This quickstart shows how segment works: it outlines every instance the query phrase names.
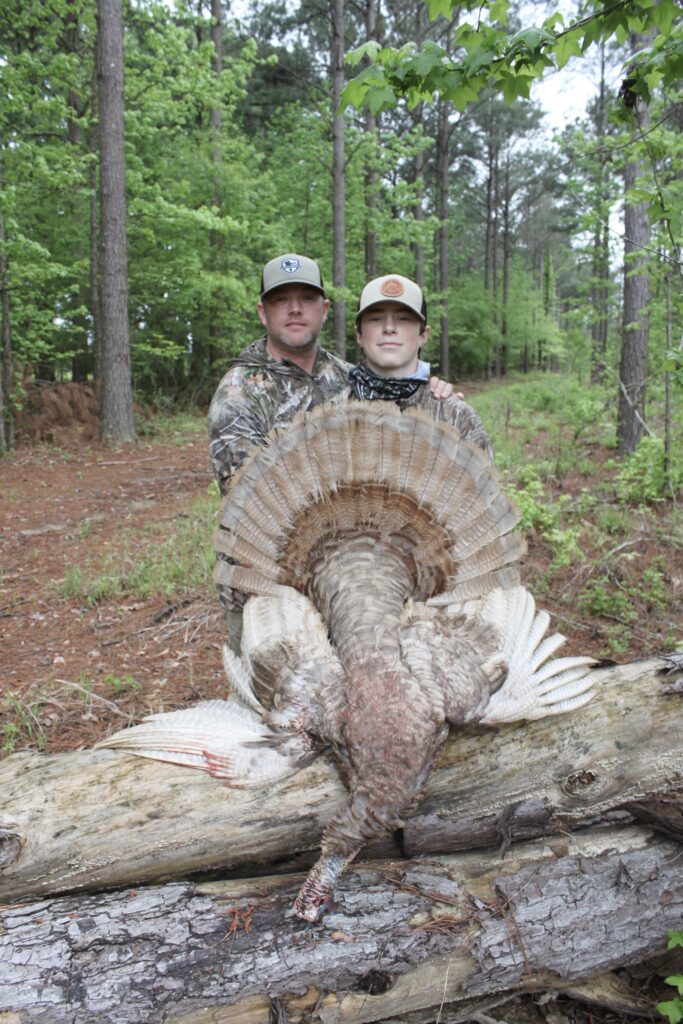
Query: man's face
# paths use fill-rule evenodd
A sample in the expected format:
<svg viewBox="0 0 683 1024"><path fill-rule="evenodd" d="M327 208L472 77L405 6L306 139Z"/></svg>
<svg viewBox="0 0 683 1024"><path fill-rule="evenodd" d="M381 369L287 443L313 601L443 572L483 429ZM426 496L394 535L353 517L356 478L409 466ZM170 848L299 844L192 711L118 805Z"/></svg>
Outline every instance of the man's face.
<svg viewBox="0 0 683 1024"><path fill-rule="evenodd" d="M409 309L396 302L386 301L375 305L363 313L356 333L358 342L364 353L368 367L380 376L404 377L409 376L417 369L418 351L426 342L431 328L425 327L419 317Z"/></svg>
<svg viewBox="0 0 683 1024"><path fill-rule="evenodd" d="M328 312L330 304L316 289L307 285L293 284L278 287L268 294L257 307L259 317L266 330L269 346L274 354L293 352L304 352L314 347Z"/></svg>

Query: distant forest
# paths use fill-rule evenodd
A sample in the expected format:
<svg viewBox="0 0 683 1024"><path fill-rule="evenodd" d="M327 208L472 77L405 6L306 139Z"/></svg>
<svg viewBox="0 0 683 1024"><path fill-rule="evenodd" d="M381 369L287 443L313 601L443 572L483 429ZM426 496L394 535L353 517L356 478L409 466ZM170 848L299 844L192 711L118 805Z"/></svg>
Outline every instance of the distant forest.
<svg viewBox="0 0 683 1024"><path fill-rule="evenodd" d="M524 25L515 3L344 1L244 4L96 0L5 1L1 9L0 264L3 351L0 447L12 447L15 416L35 382L98 381L101 401L111 400L103 433L130 437L132 400L159 405L206 403L230 358L260 332L254 311L262 263L279 252L296 251L318 258L335 307L324 343L353 360L353 309L363 283L375 274L399 271L424 285L433 333L427 358L447 377L498 377L531 370L568 371L609 387L619 408L619 450L633 451L647 427L646 393L669 403L683 381L680 239L683 198L683 20L674 0L585 4L572 15L538 13L537 26ZM534 77L572 61L588 63L596 87L583 116L550 139L539 107L527 98Z"/></svg>

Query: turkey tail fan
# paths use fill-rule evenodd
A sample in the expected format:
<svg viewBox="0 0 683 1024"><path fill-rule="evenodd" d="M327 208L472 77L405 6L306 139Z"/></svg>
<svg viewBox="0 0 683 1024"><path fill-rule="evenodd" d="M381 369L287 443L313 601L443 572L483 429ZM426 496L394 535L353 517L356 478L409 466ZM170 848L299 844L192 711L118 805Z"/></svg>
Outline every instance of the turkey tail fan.
<svg viewBox="0 0 683 1024"><path fill-rule="evenodd" d="M524 550L523 538L511 533L518 518L483 450L462 439L456 428L415 407L402 410L393 402L331 402L299 415L286 430L270 432L266 448L257 450L237 473L220 513L215 546L221 555L215 578L249 594L281 595L280 586L290 586L313 597L316 566L347 538L365 536L394 550L407 567L406 595L423 600L445 592L451 595L445 603L478 597L494 587L519 582L517 564Z"/></svg>
<svg viewBox="0 0 683 1024"><path fill-rule="evenodd" d="M295 736L283 738L272 731L259 716L232 697L226 701L217 700L203 701L191 708L148 716L138 725L117 732L97 744L96 748L117 749L139 756L202 770L236 788L258 788L286 777L311 760L311 748Z"/></svg>
<svg viewBox="0 0 683 1024"><path fill-rule="evenodd" d="M534 597L522 586L506 589L495 589L484 598L476 610L476 616L497 632L501 639L495 657L507 663L507 675L502 685L489 699L480 723L490 725L521 720L532 720L580 708L592 698L594 678L589 669L596 661L589 657L574 657L552 658L566 638L558 633L546 636L550 618L546 611L536 612ZM464 606L465 612L474 613L474 609Z"/></svg>

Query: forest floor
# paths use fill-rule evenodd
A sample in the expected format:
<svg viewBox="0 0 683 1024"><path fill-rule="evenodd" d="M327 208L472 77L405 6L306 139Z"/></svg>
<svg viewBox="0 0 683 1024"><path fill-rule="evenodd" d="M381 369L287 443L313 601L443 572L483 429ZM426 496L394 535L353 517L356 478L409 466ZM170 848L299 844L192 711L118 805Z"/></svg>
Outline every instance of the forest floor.
<svg viewBox="0 0 683 1024"><path fill-rule="evenodd" d="M210 523L216 505L203 420L199 419L174 433L114 448L83 440L76 429L62 431L60 442L21 447L0 461L0 651L0 757L26 747L55 753L89 746L108 733L152 712L180 707L225 694L220 648L224 634L221 612L210 576L210 547L203 573L189 581L181 564L170 588L167 575L155 591L153 561L173 558L173 544L198 520L210 546ZM532 533L523 576L542 606L555 614L555 624L569 639L563 653L588 653L601 660L614 654L607 641L619 615L582 615L575 600L577 570L571 565L552 575L553 586L546 586L553 545ZM644 592L633 617L621 624L619 660L625 662L670 650L672 636L683 637L683 542L666 546L666 578L670 599L664 610ZM647 530L634 521L632 539L616 538L614 547L638 557L633 569L639 575L662 560L662 530L668 529L669 502L650 513ZM579 494L593 482L576 473L565 476L557 486L566 495ZM132 584L130 573L146 559L149 580ZM191 554L201 555L202 539L190 534ZM611 454L593 445L592 464ZM478 389L468 383L468 397ZM114 586L115 566L121 575ZM100 591L93 585L100 573Z"/></svg>
<svg viewBox="0 0 683 1024"><path fill-rule="evenodd" d="M26 747L58 752L89 746L109 731L147 713L225 694L220 652L222 616L210 583L189 588L179 584L175 594L152 593L144 599L116 592L97 601L63 589L75 571L93 577L103 562L130 562L136 552L161 546L191 514L196 501L205 497L212 478L204 429L199 425L194 435L175 440L149 440L114 448L91 443L84 449L73 435L63 444L21 448L0 462L0 491L3 497L0 519L0 639L2 654L0 693L5 719L4 752Z"/></svg>

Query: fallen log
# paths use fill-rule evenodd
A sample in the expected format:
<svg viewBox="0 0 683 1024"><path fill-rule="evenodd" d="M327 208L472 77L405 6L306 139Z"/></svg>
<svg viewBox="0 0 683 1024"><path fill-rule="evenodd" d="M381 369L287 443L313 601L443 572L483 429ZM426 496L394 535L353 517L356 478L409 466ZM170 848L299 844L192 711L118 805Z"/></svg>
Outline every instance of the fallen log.
<svg viewBox="0 0 683 1024"><path fill-rule="evenodd" d="M16 754L0 763L0 900L15 901L31 897L152 882L218 870L224 875L251 875L298 869L310 863L324 826L345 797L335 768L320 760L272 791L232 791L199 772L106 751L83 751L64 755ZM407 821L403 837L403 855L461 850L556 834L598 823L622 824L641 819L679 839L683 837L683 718L680 694L661 677L662 661L653 659L598 671L597 697L579 712L526 724L474 730L451 737L414 815ZM388 846L370 851L371 855L394 856L396 850Z"/></svg>
<svg viewBox="0 0 683 1024"><path fill-rule="evenodd" d="M316 1017L325 1024L354 1024L398 1018L404 1022L472 1020L473 1014L522 992L552 991L569 993L625 1011L643 1010L643 1000L629 993L614 969L647 960L665 949L665 931L679 927L683 916L682 851L678 844L643 827L594 829L567 837L516 844L505 856L470 852L415 861L357 865L339 884L335 909L313 928L295 917L291 904L302 877L285 876L207 883L184 882L105 894L80 894L0 907L0 1020L14 1024L135 1024L139 1022L185 1024L259 1024L271 1020L298 1022Z"/></svg>

